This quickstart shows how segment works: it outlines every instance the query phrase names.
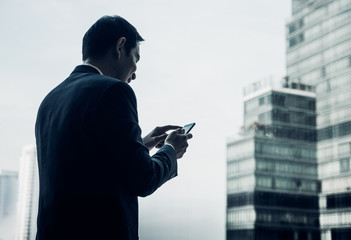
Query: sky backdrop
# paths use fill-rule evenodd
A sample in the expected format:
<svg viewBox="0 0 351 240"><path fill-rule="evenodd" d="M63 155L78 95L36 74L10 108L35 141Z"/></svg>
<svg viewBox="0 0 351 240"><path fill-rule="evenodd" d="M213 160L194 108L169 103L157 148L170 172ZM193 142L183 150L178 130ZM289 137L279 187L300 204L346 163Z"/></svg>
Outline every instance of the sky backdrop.
<svg viewBox="0 0 351 240"><path fill-rule="evenodd" d="M140 47L141 60L138 64L137 79L130 84L137 94L140 125L144 136L156 126L171 124L184 125L191 122L196 122L187 153L179 162L179 176L164 185L150 197L140 199L140 236L141 240L225 239L226 172L226 146L227 138L236 134L243 122L242 89L248 84L272 75L282 78L285 73L285 24L290 15L291 7L290 0L204 0L200 1L190 0L98 0L1 0L0 5L0 157L0 169L18 170L21 151L24 146L35 142L34 127L37 110L41 101L48 92L66 78L81 61L81 41L85 32L101 16L118 14L134 25L145 40Z"/></svg>

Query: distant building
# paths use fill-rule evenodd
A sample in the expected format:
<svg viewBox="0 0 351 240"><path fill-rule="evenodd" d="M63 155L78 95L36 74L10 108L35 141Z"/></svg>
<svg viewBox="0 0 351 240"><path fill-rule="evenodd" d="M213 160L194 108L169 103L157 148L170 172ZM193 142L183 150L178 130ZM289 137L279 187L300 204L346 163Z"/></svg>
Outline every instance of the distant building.
<svg viewBox="0 0 351 240"><path fill-rule="evenodd" d="M250 90L256 90L256 95L245 99L245 129L252 129L251 135L247 132L238 141L228 142L228 180L227 239L264 239L264 235L268 239L292 239L351 240L351 0L292 0L292 16L286 26L287 47L286 52L287 74L283 87L298 90L316 91L316 137L314 143L307 132L309 128L307 122L312 121L312 117L302 126L300 121L300 131L289 132L293 125L305 118L304 114L312 114L309 109L294 116L290 114L293 109L289 102L285 102L287 109L273 110L273 116L264 106L268 102L273 109L276 103L270 95L274 96L274 90L265 97L257 89L257 84ZM287 198L277 198L273 195L260 195L256 192L273 187L269 194L282 194L283 186L291 195ZM289 125L275 127L277 121L290 121ZM270 233L261 234L270 228L277 228ZM292 224L290 230L285 228L288 223ZM294 213L289 211L293 205ZM320 217L317 218L316 206ZM317 152L313 153L313 144ZM316 193L318 197L318 205L316 201ZM277 209L272 208L275 203ZM263 162L260 158L267 159ZM293 140L292 136L298 139Z"/></svg>
<svg viewBox="0 0 351 240"><path fill-rule="evenodd" d="M18 219L16 236L16 240L31 240L35 239L36 233L36 224L38 208L39 184L38 175L37 156L36 149L35 145L31 145L24 148L22 154L20 161L19 182L19 189L18 212Z"/></svg>
<svg viewBox="0 0 351 240"><path fill-rule="evenodd" d="M351 0L292 0L292 17L287 24L287 73L289 77L289 85L313 85L316 91L317 123L318 136L317 153L319 166L318 175L321 182L320 209L321 213L320 220L322 233L321 240L338 240L351 239L351 164L350 160L351 154Z"/></svg>
<svg viewBox="0 0 351 240"><path fill-rule="evenodd" d="M320 187L317 175L315 93L295 89L281 88L271 88L267 87L247 95L244 100L244 125L240 137L227 143L227 240L295 240L299 239L318 240L320 236L319 227L318 194Z"/></svg>
<svg viewBox="0 0 351 240"><path fill-rule="evenodd" d="M0 240L13 240L15 235L16 219L16 206L18 195L18 173L13 171L0 170Z"/></svg>

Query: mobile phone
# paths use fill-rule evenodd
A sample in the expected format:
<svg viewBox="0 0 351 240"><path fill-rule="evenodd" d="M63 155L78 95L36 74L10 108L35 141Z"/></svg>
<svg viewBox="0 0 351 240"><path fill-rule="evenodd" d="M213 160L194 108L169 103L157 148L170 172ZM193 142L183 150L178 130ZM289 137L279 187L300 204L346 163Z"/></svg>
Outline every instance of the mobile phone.
<svg viewBox="0 0 351 240"><path fill-rule="evenodd" d="M195 125L195 123L192 123L188 124L183 127L184 130L184 134L188 134Z"/></svg>

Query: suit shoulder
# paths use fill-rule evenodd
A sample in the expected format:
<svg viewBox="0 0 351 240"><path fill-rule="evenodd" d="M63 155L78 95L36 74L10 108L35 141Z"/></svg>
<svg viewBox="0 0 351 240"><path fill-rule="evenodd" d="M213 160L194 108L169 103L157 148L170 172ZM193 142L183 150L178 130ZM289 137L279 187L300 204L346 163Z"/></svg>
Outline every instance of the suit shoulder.
<svg viewBox="0 0 351 240"><path fill-rule="evenodd" d="M90 84L97 88L102 88L107 89L105 90L112 89L122 91L132 92L134 93L133 89L126 83L118 79L102 75L96 75L92 76L89 76L91 77L85 79L87 84Z"/></svg>
<svg viewBox="0 0 351 240"><path fill-rule="evenodd" d="M118 80L115 81L110 83L107 88L106 87L103 95L108 98L112 98L125 99L129 99L134 102L136 101L136 97L133 89L126 83L122 81Z"/></svg>

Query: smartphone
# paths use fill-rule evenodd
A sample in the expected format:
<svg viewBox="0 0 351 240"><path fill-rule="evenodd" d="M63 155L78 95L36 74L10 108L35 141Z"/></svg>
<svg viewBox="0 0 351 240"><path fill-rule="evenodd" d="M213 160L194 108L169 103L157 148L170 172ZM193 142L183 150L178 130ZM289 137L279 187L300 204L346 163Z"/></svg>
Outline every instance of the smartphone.
<svg viewBox="0 0 351 240"><path fill-rule="evenodd" d="M183 127L184 130L184 134L188 134L195 125L195 123L192 123L188 124Z"/></svg>

